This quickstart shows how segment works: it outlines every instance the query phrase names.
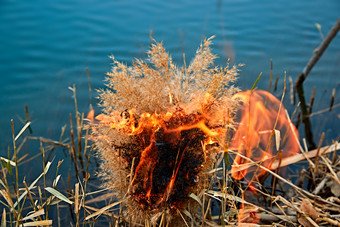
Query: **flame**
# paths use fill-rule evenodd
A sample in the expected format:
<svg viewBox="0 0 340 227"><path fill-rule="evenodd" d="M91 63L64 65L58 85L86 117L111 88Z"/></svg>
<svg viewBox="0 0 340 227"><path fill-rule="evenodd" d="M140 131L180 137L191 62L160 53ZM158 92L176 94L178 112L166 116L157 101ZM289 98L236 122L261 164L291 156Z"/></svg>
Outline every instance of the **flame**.
<svg viewBox="0 0 340 227"><path fill-rule="evenodd" d="M204 166L206 154L209 150L208 146L216 142L215 137L219 136L222 129L217 127L211 127L208 117L201 113L193 112L183 108L178 108L170 112L162 113L149 113L135 114L134 110L126 110L122 112L115 111L109 115L101 114L96 117L100 124L104 124L109 128L131 137L135 139L136 146L140 150L137 159L137 164L130 187L130 191L133 198L137 201L139 205L145 209L156 209L166 204L171 207L178 207L183 199L187 196L188 190L198 182L198 173Z"/></svg>
<svg viewBox="0 0 340 227"><path fill-rule="evenodd" d="M224 144L228 127L232 124L228 111L221 106L213 105L216 100L209 93L203 97L198 109L194 104L184 105L175 105L166 112L162 113L141 113L137 114L134 110L114 111L109 114L100 114L95 118L98 123L129 140L126 144L122 142L111 142L109 137L99 133L97 138L107 140L125 163L127 169L131 168L131 156L136 158L129 193L139 206L145 210L155 210L163 207L178 208L187 197L190 191L199 180L199 174L212 151L222 152L226 150ZM283 158L295 154L299 149L295 136L297 133L295 128L287 118L282 104L274 96L267 92L259 90L251 91L236 93L232 99L241 100L240 113L241 117L236 130L227 148L238 151L231 169L231 174L234 179L243 179L248 173L256 171L253 176L259 177L265 173L262 169L258 169L254 162L265 166L270 169L272 164L278 157ZM241 219L249 214L241 207L240 214ZM249 216L254 216L252 220L257 220L256 211L251 211ZM169 96L172 103L171 95Z"/></svg>
<svg viewBox="0 0 340 227"><path fill-rule="evenodd" d="M87 118L90 122L94 122L94 113L95 115L94 109L91 109L88 113L86 117L86 120Z"/></svg>
<svg viewBox="0 0 340 227"><path fill-rule="evenodd" d="M286 117L284 107L278 99L268 92L261 90L246 91L235 94L234 98L241 100L243 104L241 105L240 110L241 118L239 122L238 127L230 143L230 149L238 151L232 166L231 173L233 178L238 180L242 179L250 172L256 171L254 176L259 177L265 173L265 171L256 167L249 159L270 169L272 164L278 157L283 158L294 155L299 152L299 147L295 135L298 135L296 128L292 124Z"/></svg>
<svg viewBox="0 0 340 227"><path fill-rule="evenodd" d="M280 163L281 159L294 155L299 152L299 147L296 136L298 136L297 130L286 116L284 107L278 99L268 92L261 90L255 90L240 92L234 95L235 99L240 100L242 104L239 109L240 120L236 121L238 125L229 145L230 150L237 150L237 154L232 165L231 174L234 179L241 180L241 179L251 177L247 190L254 195L257 194L255 185L252 183L266 172L262 169L258 168L258 164L270 169L278 168L273 164L277 159ZM260 214L258 208L245 203L241 203L238 216L239 227L243 224L249 225L249 223L258 223L260 219ZM244 199L244 192L241 197Z"/></svg>

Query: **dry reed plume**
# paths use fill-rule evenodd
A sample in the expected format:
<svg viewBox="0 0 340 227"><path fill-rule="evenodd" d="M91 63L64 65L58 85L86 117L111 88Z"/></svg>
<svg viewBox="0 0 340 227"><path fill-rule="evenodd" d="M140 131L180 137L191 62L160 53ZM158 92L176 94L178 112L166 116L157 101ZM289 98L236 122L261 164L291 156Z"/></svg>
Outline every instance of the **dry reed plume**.
<svg viewBox="0 0 340 227"><path fill-rule="evenodd" d="M147 225L154 223L163 224L171 224L178 223L187 219L181 215L181 210L187 209L191 212L195 212L195 201L188 196L192 193L198 195L208 184L209 172L214 166L216 156L225 146L227 131L233 127L232 117L237 103L231 96L238 90L233 85L238 73L237 66L221 68L214 65L215 56L210 52L211 38L203 41L189 67L177 67L172 61L171 57L164 49L162 43L154 42L148 52L148 57L147 61L137 59L130 68L111 57L113 61L112 71L107 74L107 90L100 91L100 98L104 113L96 117L97 121L91 124L92 136L102 161L100 174L105 180L104 186L115 192L123 210L123 216L129 222Z"/></svg>

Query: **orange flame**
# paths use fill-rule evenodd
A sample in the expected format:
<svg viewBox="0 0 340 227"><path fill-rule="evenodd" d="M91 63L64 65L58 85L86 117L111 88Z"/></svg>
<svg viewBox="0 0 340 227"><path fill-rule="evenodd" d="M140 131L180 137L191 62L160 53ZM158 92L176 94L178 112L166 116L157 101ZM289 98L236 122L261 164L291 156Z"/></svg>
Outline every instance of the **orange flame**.
<svg viewBox="0 0 340 227"><path fill-rule="evenodd" d="M198 181L198 174L203 167L208 154L218 146L224 149L224 144L229 120L229 111L227 117L221 113L226 111L220 106L212 110L210 103L214 103L214 98L206 94L205 99L207 105L201 104L201 111L193 111L191 106L177 106L165 113L147 113L137 114L132 110L126 110L122 112L114 111L110 115L100 114L95 119L108 128L133 140L133 146L125 149L135 149L132 154L136 159L136 165L130 188L130 193L140 206L146 209L153 210L163 206L178 207L191 189ZM243 179L248 173L256 171L254 175L258 177L265 173L262 169L257 170L256 162L270 169L272 164L278 157L283 158L295 154L299 149L295 136L297 133L295 128L287 118L282 104L273 95L264 91L258 90L253 92L247 91L238 93L233 97L243 102L240 108L241 118L228 148L238 151L232 166L231 173L234 179ZM105 135L99 134L101 139L110 140ZM121 146L113 144L113 148ZM250 212L254 217L255 212Z"/></svg>
<svg viewBox="0 0 340 227"><path fill-rule="evenodd" d="M286 117L284 107L278 99L268 92L261 90L255 90L254 92L246 91L238 93L233 97L241 100L243 104L240 109L241 118L237 129L230 143L230 149L238 151L232 166L231 173L233 178L238 180L242 179L250 172L256 171L255 176L259 177L265 173L265 171L256 167L249 159L270 169L272 164L278 157L283 158L296 154L300 150L296 139L294 136L298 135L296 128L292 124Z"/></svg>
<svg viewBox="0 0 340 227"><path fill-rule="evenodd" d="M115 111L109 115L101 114L96 117L100 124L104 124L108 127L135 138L140 148L140 154L131 184L131 193L140 206L150 209L156 208L161 204L165 202L174 208L181 202L170 197L176 193L181 195L175 197L186 196L187 186L175 186L178 184L188 184L189 189L193 184L197 183L197 175L204 162L206 155L206 145L211 144L215 141L214 137L220 134L221 129L216 128L212 129L209 125L209 120L203 114L193 113L187 113L183 108L179 108L173 112L161 113L143 113L137 116L133 110L120 112ZM186 162L197 162L192 164ZM180 180L176 179L180 176ZM172 158L166 156L172 156Z"/></svg>

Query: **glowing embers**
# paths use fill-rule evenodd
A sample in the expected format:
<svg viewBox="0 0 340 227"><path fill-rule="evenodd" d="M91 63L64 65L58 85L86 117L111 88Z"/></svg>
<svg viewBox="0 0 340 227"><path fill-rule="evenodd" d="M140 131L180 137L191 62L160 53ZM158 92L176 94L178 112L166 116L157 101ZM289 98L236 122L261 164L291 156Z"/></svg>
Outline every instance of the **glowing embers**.
<svg viewBox="0 0 340 227"><path fill-rule="evenodd" d="M297 130L287 118L284 107L274 96L267 92L262 90L256 90L252 92L248 91L237 93L234 97L241 100L243 103L240 108L240 117L239 124L230 144L230 149L238 151L231 169L232 177L236 179L242 179L250 172L255 172L255 176L259 177L266 172L250 161L251 160L267 168L271 169L274 162L286 157L291 156L298 153L299 149L297 141L298 135Z"/></svg>
<svg viewBox="0 0 340 227"><path fill-rule="evenodd" d="M132 182L132 194L141 206L145 208L154 209L165 204L176 207L186 198L190 188L196 184L198 180L198 174L204 161L204 156L201 142L204 138L204 134L198 129L193 129L181 132L177 136L176 133L166 133L161 128L155 135L150 144L143 151Z"/></svg>
<svg viewBox="0 0 340 227"><path fill-rule="evenodd" d="M120 114L116 112L111 116L101 115L98 118L101 124L105 124L115 131L118 131L133 139L129 144L112 144L117 156L126 164L126 168L133 168L134 175L130 184L130 193L139 206L146 210L153 210L166 207L173 208L179 208L185 200L199 180L199 174L203 167L206 159L206 148L205 144L210 144L213 140L210 136L218 133L209 128L207 119L201 114L195 113L186 114L183 109L177 109L174 113L156 114L151 114L145 113L137 116L131 111L126 111ZM135 157L134 168L132 165L132 157Z"/></svg>

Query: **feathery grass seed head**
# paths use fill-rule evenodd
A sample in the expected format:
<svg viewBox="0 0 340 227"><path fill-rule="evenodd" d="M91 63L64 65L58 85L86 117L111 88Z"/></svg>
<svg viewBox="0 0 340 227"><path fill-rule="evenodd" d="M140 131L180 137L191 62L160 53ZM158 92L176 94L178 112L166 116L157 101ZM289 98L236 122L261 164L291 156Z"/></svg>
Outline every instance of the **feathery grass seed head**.
<svg viewBox="0 0 340 227"><path fill-rule="evenodd" d="M157 221L161 215L166 215L166 221L176 220L177 211L195 201L188 199L191 193L198 194L204 189L209 177L208 173L212 168L217 155L224 145L227 128L232 126L232 117L237 103L231 97L238 90L232 85L236 78L238 71L236 66L223 68L214 66L215 55L210 52L211 38L204 40L197 52L195 57L187 68L179 67L173 63L171 57L165 50L162 43L154 42L147 53L148 57L147 61L137 59L129 67L112 57L113 63L112 71L107 74L107 90L100 91L100 100L104 113L97 116L98 123L91 124L95 144L102 161L100 175L105 179L105 186L115 192L117 197L122 200L125 208L124 214L128 220L143 224Z"/></svg>

